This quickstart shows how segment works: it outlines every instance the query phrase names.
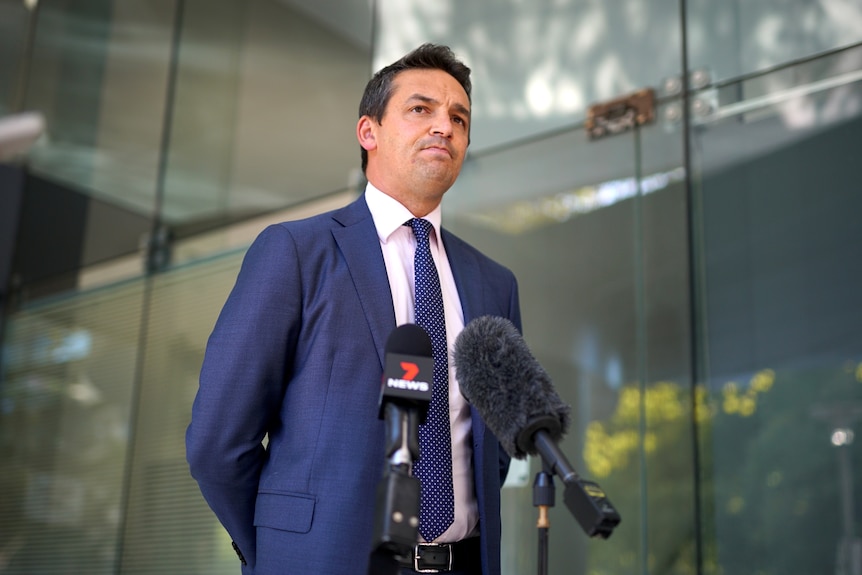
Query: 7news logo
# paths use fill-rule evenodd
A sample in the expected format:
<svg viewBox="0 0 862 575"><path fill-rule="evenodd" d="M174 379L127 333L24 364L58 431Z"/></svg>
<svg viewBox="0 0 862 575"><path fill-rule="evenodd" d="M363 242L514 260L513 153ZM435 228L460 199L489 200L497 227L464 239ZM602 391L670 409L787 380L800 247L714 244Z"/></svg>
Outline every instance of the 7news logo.
<svg viewBox="0 0 862 575"><path fill-rule="evenodd" d="M416 391L427 392L430 390L430 383L423 381L415 381L416 376L420 373L420 368L416 363L401 361L400 366L404 373L401 378L388 378L386 383L387 387L392 388Z"/></svg>

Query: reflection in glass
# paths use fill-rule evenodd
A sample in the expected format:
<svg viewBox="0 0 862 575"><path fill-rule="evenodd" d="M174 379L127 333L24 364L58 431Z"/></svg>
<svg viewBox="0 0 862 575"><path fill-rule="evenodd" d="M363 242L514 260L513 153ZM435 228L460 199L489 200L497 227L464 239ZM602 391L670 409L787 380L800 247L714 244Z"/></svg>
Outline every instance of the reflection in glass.
<svg viewBox="0 0 862 575"><path fill-rule="evenodd" d="M0 460L4 461L0 481L0 571L12 573L113 573L116 550L116 535L123 516L124 461L129 447L133 375L138 355L137 336L141 313L142 284L135 283L15 313L9 319L2 352L4 361L0 389Z"/></svg>
<svg viewBox="0 0 862 575"><path fill-rule="evenodd" d="M861 471L857 444L850 442L862 418L862 394L858 374L862 348L858 327L862 319L857 286L862 279L856 261L862 233L856 214L860 213L858 143L862 137L862 62L858 48L722 87L717 95L718 106L695 127L695 165L701 213L702 310L705 315L704 334L706 418L701 420L707 569L714 572L803 574L816 572L853 573L860 569L854 478Z"/></svg>
<svg viewBox="0 0 862 575"><path fill-rule="evenodd" d="M277 209L357 185L359 153L354 134L356 104L368 77L370 65L370 7L358 2L351 11L327 11L290 2L219 0L159 3L102 0L79 7L47 2L39 8L25 106L42 112L47 120L47 135L34 150L31 166L35 173L149 218L156 215L170 225L208 226ZM367 16L347 22L348 15L357 16L358 6Z"/></svg>
<svg viewBox="0 0 862 575"><path fill-rule="evenodd" d="M27 52L30 17L30 13L21 2L10 0L1 0L0 5L0 60L0 118L6 115L22 111L22 83L27 64L25 57Z"/></svg>
<svg viewBox="0 0 862 575"><path fill-rule="evenodd" d="M513 270L519 278L525 338L530 348L550 374L562 398L573 406L573 426L562 447L580 474L599 483L624 519L608 541L587 539L559 499L551 512L550 572L627 574L660 563L663 572L694 573L693 481L688 354L689 322L685 206L679 135L658 125L612 138L589 142L580 128L474 157L444 202L446 226ZM536 561L535 522L531 483L540 463L533 461L527 485L504 488L504 573L532 572Z"/></svg>
<svg viewBox="0 0 862 575"><path fill-rule="evenodd" d="M120 533L123 543L120 571L124 575L174 572L181 563L188 572L234 575L239 567L229 537L203 499L196 483L190 476L185 458L185 430L188 424L207 337L238 273L242 252L199 264L186 266L153 279L148 302L147 331L140 345L146 360L140 374L140 393L137 399L132 439L134 448L129 469L127 518Z"/></svg>
<svg viewBox="0 0 862 575"><path fill-rule="evenodd" d="M754 2L739 0L717 2L709 0L687 0L688 16L689 60L691 70L707 70L717 82L763 71L782 64L858 43L862 38L862 6L858 2L835 0L765 0Z"/></svg>
<svg viewBox="0 0 862 575"><path fill-rule="evenodd" d="M359 174L359 148L355 138L356 109L370 70L370 15L366 31L353 3L339 11L310 8L292 2L223 0L187 2L181 40L162 217L171 224L206 226L284 208L357 185ZM355 21L345 20L353 13Z"/></svg>
<svg viewBox="0 0 862 575"><path fill-rule="evenodd" d="M115 2L101 0L74 7L63 3L43 3L39 8L25 107L42 112L47 120L47 134L33 151L31 165L34 172L82 191L101 197L124 208L146 215L153 213L164 110L173 17L173 3L162 3L155 7L143 2Z"/></svg>
<svg viewBox="0 0 862 575"><path fill-rule="evenodd" d="M595 101L610 99L646 86L656 86L662 78L679 75L680 28L678 2L674 0L661 0L649 2L597 2L578 0L545 3L529 2L500 3L489 0L425 2L398 0L378 0L380 23L374 57L374 68L379 69L425 41L450 45L473 71L473 129L471 151L477 152L562 127L571 127L583 121L588 106Z"/></svg>

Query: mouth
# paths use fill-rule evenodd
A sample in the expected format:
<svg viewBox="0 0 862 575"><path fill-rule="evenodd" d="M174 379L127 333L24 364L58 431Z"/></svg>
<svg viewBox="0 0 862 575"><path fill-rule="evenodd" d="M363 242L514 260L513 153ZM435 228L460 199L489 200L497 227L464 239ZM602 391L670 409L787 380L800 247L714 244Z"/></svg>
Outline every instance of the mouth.
<svg viewBox="0 0 862 575"><path fill-rule="evenodd" d="M453 153L448 147L444 146L433 145L421 148L423 152L428 152L435 155L444 155L452 159Z"/></svg>

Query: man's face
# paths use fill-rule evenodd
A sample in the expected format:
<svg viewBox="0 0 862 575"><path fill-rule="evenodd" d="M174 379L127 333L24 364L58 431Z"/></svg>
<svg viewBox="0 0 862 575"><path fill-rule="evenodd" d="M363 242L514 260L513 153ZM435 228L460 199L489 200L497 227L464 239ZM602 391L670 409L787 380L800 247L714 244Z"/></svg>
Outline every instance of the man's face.
<svg viewBox="0 0 862 575"><path fill-rule="evenodd" d="M393 91L380 124L372 119L363 117L358 125L360 142L369 152L369 161L366 173L371 182L409 207L413 204L434 207L455 181L461 169L469 140L470 104L466 92L456 79L442 70L430 69L412 69L399 73L393 80ZM363 129L370 138L363 142Z"/></svg>

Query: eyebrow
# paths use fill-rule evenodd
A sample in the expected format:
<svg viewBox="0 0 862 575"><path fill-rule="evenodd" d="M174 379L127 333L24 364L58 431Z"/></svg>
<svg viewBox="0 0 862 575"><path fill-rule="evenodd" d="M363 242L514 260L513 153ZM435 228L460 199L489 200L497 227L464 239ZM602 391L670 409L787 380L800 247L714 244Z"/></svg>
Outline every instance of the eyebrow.
<svg viewBox="0 0 862 575"><path fill-rule="evenodd" d="M419 93L416 93L407 98L407 102L417 100L421 102L432 104L439 104L441 103L437 100ZM456 111L470 118L471 116L470 110L461 104L456 102L453 106Z"/></svg>

